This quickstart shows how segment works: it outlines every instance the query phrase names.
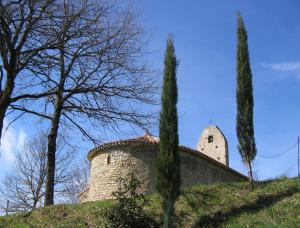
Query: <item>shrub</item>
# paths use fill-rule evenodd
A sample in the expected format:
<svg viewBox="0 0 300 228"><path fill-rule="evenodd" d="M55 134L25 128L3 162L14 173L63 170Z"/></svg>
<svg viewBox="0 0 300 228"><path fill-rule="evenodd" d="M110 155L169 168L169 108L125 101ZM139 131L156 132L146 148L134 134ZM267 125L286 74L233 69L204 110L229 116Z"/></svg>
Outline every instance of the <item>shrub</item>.
<svg viewBox="0 0 300 228"><path fill-rule="evenodd" d="M109 208L104 211L104 215L106 222L105 227L130 227L132 228L137 227L145 227L143 228L152 227L159 227L155 220L145 208L149 204L149 200L145 196L144 194L138 192L141 186L141 182L136 178L136 172L132 172L126 177L120 177L118 180L119 186L117 191L113 192L113 196L117 199L117 203L116 203Z"/></svg>

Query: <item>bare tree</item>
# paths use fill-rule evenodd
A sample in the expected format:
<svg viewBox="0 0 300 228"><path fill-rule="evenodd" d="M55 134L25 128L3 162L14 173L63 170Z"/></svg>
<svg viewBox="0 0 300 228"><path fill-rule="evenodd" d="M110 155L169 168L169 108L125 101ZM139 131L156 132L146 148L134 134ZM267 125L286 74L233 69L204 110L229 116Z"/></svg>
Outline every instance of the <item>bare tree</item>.
<svg viewBox="0 0 300 228"><path fill-rule="evenodd" d="M86 138L97 144L99 140L92 134L94 129L101 131L108 129L118 131L123 122L135 126L146 128L150 125L153 115L148 112L142 112L141 105L156 103L154 95L156 91L156 79L145 63L144 59L144 29L137 21L137 16L133 10L116 1L94 1L90 0L78 1L62 1L59 9L51 17L51 27L50 40L58 40L58 47L50 51L44 50L38 53L35 58L35 63L29 71L40 79L40 84L44 89L44 94L48 93L48 97L41 97L33 104L24 99L16 104L10 105L14 110L34 114L49 121L50 127L48 138L47 161L47 176L45 205L53 205L55 163L56 159L56 143L61 123L65 128L78 130Z"/></svg>
<svg viewBox="0 0 300 228"><path fill-rule="evenodd" d="M51 94L51 91L45 91L41 92L32 86L30 87L24 86L23 81L31 81L33 75L28 75L26 70L33 62L37 54L42 51L51 48L57 44L56 40L52 40L56 37L44 37L49 30L50 16L52 11L55 11L53 7L55 0L22 0L16 1L4 0L0 2L0 140L2 134L4 119L7 114L9 106L15 102L25 99L36 99Z"/></svg>
<svg viewBox="0 0 300 228"><path fill-rule="evenodd" d="M82 192L88 187L90 172L90 165L89 161L85 158L84 162L81 162L75 166L72 170L72 175L70 176L70 180L64 184L63 191L63 195L62 193L63 199L67 202L74 203L78 203L79 201L78 195Z"/></svg>
<svg viewBox="0 0 300 228"><path fill-rule="evenodd" d="M46 135L42 134L41 135L34 137L28 144L24 145L24 150L15 152L15 162L12 168L13 172L8 173L3 181L0 191L2 200L2 208L9 207L5 209L11 212L31 210L41 206L45 195L45 188L47 168L47 139ZM57 164L55 172L55 185L57 194L62 194L64 191L64 185L72 180L72 161L74 153L73 151L65 151L60 145L57 154ZM7 199L9 202L9 206L6 205Z"/></svg>

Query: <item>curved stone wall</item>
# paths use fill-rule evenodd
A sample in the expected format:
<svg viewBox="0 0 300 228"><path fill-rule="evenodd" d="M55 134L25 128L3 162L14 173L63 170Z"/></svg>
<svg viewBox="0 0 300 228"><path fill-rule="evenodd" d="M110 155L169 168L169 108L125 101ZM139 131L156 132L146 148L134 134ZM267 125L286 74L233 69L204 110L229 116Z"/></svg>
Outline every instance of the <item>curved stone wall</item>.
<svg viewBox="0 0 300 228"><path fill-rule="evenodd" d="M91 161L91 172L89 189L80 196L80 202L99 200L112 198L112 193L118 189L118 184L117 180L120 176L129 174L134 170L138 172L138 177L142 184L141 192L150 193L155 191L155 161L157 153L159 149L159 145L151 144L137 144L133 145L123 145L115 146L112 148L106 148L96 153L96 154ZM229 170L226 167L218 165L215 161L210 161L194 153L189 153L185 151L181 151L181 173L182 187L190 186L199 183L206 183L225 182L240 181L243 179L242 175Z"/></svg>
<svg viewBox="0 0 300 228"><path fill-rule="evenodd" d="M90 184L88 196L88 200L94 200L112 198L112 192L118 190L118 183L117 181L120 176L125 176L135 170L137 171L138 177L142 184L142 190L147 193L153 191L153 185L151 177L154 163L153 164L153 159L156 153L152 148L145 148L138 146L133 147L131 146L124 146L111 149L107 149L98 153L91 161L91 169ZM110 162L107 161L110 159Z"/></svg>

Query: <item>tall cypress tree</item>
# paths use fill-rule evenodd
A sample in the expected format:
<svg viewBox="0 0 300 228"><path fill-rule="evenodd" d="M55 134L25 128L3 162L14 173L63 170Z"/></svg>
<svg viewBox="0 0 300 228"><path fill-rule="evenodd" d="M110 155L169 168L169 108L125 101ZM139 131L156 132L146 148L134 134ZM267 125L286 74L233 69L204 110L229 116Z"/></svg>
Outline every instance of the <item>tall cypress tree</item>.
<svg viewBox="0 0 300 228"><path fill-rule="evenodd" d="M254 135L253 118L253 108L254 104L253 99L252 74L250 66L248 47L247 40L247 33L244 25L243 20L240 14L238 14L237 43L237 89L236 93L237 105L236 130L239 143L238 148L242 158L243 162L248 166L249 170L250 188L253 189L252 162L256 155L256 147Z"/></svg>
<svg viewBox="0 0 300 228"><path fill-rule="evenodd" d="M178 152L178 142L179 144L178 130L177 101L177 89L176 74L177 62L172 37L168 37L164 63L164 73L162 97L161 96L162 106L160 117L160 146L156 164L156 188L162 198L163 215L164 225L165 228L175 226L175 210L174 205L176 200L180 193L180 160Z"/></svg>

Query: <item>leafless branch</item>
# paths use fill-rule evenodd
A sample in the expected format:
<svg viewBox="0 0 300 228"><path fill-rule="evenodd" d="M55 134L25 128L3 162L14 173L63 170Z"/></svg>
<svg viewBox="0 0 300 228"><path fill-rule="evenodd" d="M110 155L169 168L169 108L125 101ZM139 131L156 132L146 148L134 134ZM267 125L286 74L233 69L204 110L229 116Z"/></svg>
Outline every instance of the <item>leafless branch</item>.
<svg viewBox="0 0 300 228"><path fill-rule="evenodd" d="M32 209L42 206L45 193L45 186L47 166L47 139L45 134L41 133L39 135L33 138L29 143L25 144L23 150L15 152L15 162L12 168L14 171L7 174L2 183L2 187L0 190L0 195L4 205L8 199L10 203L9 212L33 210ZM60 194L65 193L67 186L71 186L74 176L73 171L75 168L72 161L74 157L74 151L66 151L58 141L57 159L56 174L55 178L56 192Z"/></svg>
<svg viewBox="0 0 300 228"><path fill-rule="evenodd" d="M8 69L10 56L18 53L20 61L11 78L15 78L18 73L25 69L17 81L12 81L18 86L18 90L6 97L6 109L9 107L19 112L37 116L50 122L50 129L48 135L47 162L47 177L45 199L46 205L53 204L57 138L60 130L71 126L83 136L94 143L99 142L90 129L96 129L100 131L111 129L119 133L123 124L144 129L151 127L156 118L150 108L156 103L157 79L145 60L145 34L143 26L139 23L135 11L122 2L105 0L61 1L36 1L39 7L29 4L24 0L18 6L14 4L2 7L17 8L19 13L15 16L7 10L7 18L0 14L0 23L2 30L0 28L0 39L10 39L6 46L0 47L0 54L3 60L3 67ZM16 16L19 21L13 20ZM14 31L10 31L13 26Z"/></svg>

